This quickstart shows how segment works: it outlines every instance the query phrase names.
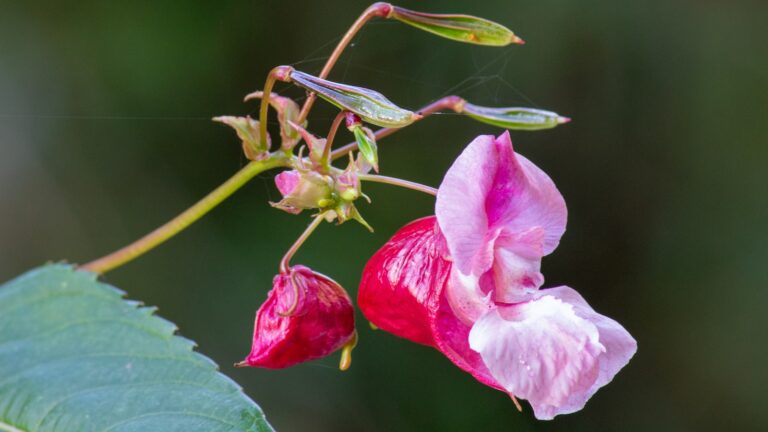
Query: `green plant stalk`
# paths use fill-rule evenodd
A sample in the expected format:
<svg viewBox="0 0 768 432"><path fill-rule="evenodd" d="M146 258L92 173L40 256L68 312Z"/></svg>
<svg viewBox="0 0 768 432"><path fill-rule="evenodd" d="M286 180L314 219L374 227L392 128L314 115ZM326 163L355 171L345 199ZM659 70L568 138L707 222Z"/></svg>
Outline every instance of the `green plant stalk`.
<svg viewBox="0 0 768 432"><path fill-rule="evenodd" d="M165 224L132 243L116 251L81 266L80 269L101 274L114 269L138 257L166 241L186 228L206 214L257 175L267 170L279 167L289 166L289 160L283 153L274 153L269 158L259 161L252 161L221 185L195 204Z"/></svg>
<svg viewBox="0 0 768 432"><path fill-rule="evenodd" d="M321 213L314 216L314 218L305 230L284 255L280 262L279 267L281 273L287 273L290 269L290 261L295 254L311 235L324 219L324 214Z"/></svg>
<svg viewBox="0 0 768 432"><path fill-rule="evenodd" d="M437 195L437 189L429 186L406 180L387 176L366 174L358 174L359 180L364 181L380 183L392 185L401 187L421 192L435 196Z"/></svg>
<svg viewBox="0 0 768 432"><path fill-rule="evenodd" d="M392 10L392 6L387 3L379 2L371 5L363 12L347 31L337 45L325 64L318 77L322 79L327 78L330 72L340 57L342 53L362 27L371 19L377 16L387 18ZM302 123L306 119L317 96L313 91L308 96L301 110L298 123Z"/></svg>

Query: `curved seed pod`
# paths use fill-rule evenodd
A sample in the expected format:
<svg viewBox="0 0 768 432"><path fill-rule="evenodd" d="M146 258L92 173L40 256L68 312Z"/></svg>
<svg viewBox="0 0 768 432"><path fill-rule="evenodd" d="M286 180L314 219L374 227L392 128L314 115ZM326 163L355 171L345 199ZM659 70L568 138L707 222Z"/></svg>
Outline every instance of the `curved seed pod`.
<svg viewBox="0 0 768 432"><path fill-rule="evenodd" d="M299 71L293 70L290 76L292 80L296 85L316 93L325 100L342 109L350 111L358 115L366 122L383 127L399 128L409 125L421 116L399 107L378 92L360 87L337 83L318 78Z"/></svg>
<svg viewBox="0 0 768 432"><path fill-rule="evenodd" d="M465 114L472 118L481 122L513 130L540 130L553 128L561 124L569 122L570 118L561 116L554 112L538 109L513 107L497 108L484 107L475 105L468 103L464 103L461 113Z"/></svg>
<svg viewBox="0 0 768 432"><path fill-rule="evenodd" d="M458 14L434 14L417 12L394 6L388 18L393 18L420 29L452 40L480 45L495 46L505 46L511 43L521 44L525 42L503 25L484 19L468 15Z"/></svg>

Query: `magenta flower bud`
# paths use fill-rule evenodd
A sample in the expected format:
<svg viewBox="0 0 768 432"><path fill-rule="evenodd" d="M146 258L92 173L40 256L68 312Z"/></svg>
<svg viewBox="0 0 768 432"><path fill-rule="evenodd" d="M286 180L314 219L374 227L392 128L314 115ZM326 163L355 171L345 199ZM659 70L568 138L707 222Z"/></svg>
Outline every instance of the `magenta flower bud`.
<svg viewBox="0 0 768 432"><path fill-rule="evenodd" d="M284 199L277 203L271 203L273 207L279 208L287 212L294 214L298 214L304 209L325 208L334 202L333 195L333 181L330 177L322 175L316 172L310 171L301 172L297 170L291 170L282 172L276 176L275 181L277 187Z"/></svg>
<svg viewBox="0 0 768 432"><path fill-rule="evenodd" d="M273 281L273 289L269 292L267 300L257 311L251 353L237 366L250 366L277 369L291 366L307 361L324 357L345 346L354 343L354 312L349 296L338 283L303 266L298 265L293 267L286 273L277 274Z"/></svg>

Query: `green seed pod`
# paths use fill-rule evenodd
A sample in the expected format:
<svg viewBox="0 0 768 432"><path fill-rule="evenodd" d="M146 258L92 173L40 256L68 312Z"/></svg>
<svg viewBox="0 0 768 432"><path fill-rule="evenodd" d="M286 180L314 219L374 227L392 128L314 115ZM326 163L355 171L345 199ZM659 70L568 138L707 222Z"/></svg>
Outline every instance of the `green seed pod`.
<svg viewBox="0 0 768 432"><path fill-rule="evenodd" d="M381 94L375 91L359 87L337 83L318 78L299 71L293 70L290 76L292 82L299 86L316 93L325 100L335 105L341 109L350 111L358 115L366 122L383 127L399 128L409 125L421 116L397 106Z"/></svg>
<svg viewBox="0 0 768 432"><path fill-rule="evenodd" d="M468 15L456 14L434 14L417 12L394 6L388 18L393 18L420 29L452 40L480 45L495 46L505 46L511 43L524 44L523 40L514 34L511 30L500 24L484 19Z"/></svg>
<svg viewBox="0 0 768 432"><path fill-rule="evenodd" d="M512 107L502 108L492 108L479 106L468 103L464 103L461 112L478 121L508 129L517 130L538 130L554 128L556 126L569 122L570 118L564 117L554 112L537 109Z"/></svg>

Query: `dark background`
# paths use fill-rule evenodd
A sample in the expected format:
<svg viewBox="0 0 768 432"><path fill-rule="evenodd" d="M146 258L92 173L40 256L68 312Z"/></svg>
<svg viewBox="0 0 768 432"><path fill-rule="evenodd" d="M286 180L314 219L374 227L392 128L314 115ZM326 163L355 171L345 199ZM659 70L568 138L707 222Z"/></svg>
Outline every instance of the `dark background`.
<svg viewBox="0 0 768 432"><path fill-rule="evenodd" d="M529 43L500 49L457 44L394 22L377 21L365 28L330 77L376 89L409 109L455 91L478 104L535 106L555 110L575 120L553 131L512 133L516 148L551 175L566 198L570 214L568 230L556 252L543 260L546 286L573 285L599 311L620 321L638 339L639 351L630 364L580 412L548 422L535 421L528 406L520 415L505 395L477 383L435 351L371 330L359 316L360 343L350 372L336 370L338 355L283 371L231 368L249 351L253 315L268 291L280 257L309 220L270 209L266 201L278 199L271 173L264 174L177 238L104 278L147 304L155 305L263 407L274 426L281 431L450 431L493 430L646 431L765 430L768 426L767 402L768 256L768 58L765 2L685 0L636 2L600 0L519 2L499 1L404 1L400 4L425 11L470 13L505 23ZM260 87L269 68L284 63L315 74L337 40L367 3L358 1L54 2L0 0L0 275L2 281L49 260L88 261L136 239L193 203L245 164L233 132L208 120L214 115L256 113L256 104L242 104L242 96ZM403 224L433 211L432 197L372 184L365 189L375 202L361 210L377 232L371 236L359 225L322 226L295 260L333 277L354 293L365 260ZM501 131L453 114L427 119L379 144L383 173L437 186L452 161L474 135ZM321 101L311 117L310 129L323 135L334 111Z"/></svg>

